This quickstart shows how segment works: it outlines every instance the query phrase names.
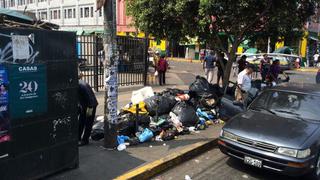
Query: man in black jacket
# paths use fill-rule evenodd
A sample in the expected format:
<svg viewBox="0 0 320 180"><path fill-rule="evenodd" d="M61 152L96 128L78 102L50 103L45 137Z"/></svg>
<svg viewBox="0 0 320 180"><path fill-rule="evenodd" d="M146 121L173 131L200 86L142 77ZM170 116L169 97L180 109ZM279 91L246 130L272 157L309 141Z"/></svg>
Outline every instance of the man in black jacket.
<svg viewBox="0 0 320 180"><path fill-rule="evenodd" d="M95 118L96 110L97 105L98 107L98 102L92 89L89 84L84 81L80 79L79 82L79 144L80 146L87 145L89 142L89 138L91 134L93 123Z"/></svg>

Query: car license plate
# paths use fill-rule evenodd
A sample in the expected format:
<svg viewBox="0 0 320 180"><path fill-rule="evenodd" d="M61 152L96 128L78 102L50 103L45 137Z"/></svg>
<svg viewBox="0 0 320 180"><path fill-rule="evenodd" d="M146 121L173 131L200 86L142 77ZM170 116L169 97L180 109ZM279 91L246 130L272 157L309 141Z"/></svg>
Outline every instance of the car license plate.
<svg viewBox="0 0 320 180"><path fill-rule="evenodd" d="M252 158L247 156L245 156L244 161L245 165L246 164L260 168L262 167L262 161L257 159Z"/></svg>

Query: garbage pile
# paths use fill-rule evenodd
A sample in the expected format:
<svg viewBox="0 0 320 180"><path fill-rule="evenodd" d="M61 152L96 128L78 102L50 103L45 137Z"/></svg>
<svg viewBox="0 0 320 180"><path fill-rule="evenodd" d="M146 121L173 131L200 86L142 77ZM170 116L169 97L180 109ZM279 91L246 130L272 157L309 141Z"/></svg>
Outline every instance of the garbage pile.
<svg viewBox="0 0 320 180"><path fill-rule="evenodd" d="M218 85L212 85L203 77L197 76L195 81L189 86L189 91L185 91L178 89L173 89L169 88L159 93L154 93L151 87L146 87L132 93L131 103L122 108L119 114L118 139L118 150L120 151L125 149L127 145L135 145L149 141L167 141L175 139L180 135L189 134L196 131L206 129L209 125L223 123L219 118L219 110L218 106L223 93ZM94 140L101 140L104 136L103 126L104 122L100 117L94 125L91 137Z"/></svg>

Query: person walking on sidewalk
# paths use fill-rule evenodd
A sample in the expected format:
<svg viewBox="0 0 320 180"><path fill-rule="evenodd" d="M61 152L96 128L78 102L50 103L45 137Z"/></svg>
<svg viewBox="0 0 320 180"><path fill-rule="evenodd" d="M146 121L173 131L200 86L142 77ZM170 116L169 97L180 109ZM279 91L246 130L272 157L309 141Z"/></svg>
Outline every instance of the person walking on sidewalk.
<svg viewBox="0 0 320 180"><path fill-rule="evenodd" d="M265 54L264 53L263 58L260 62L259 70L260 70L261 76L263 83L266 79L267 73L269 72L270 64L270 59L269 59L267 54Z"/></svg>
<svg viewBox="0 0 320 180"><path fill-rule="evenodd" d="M228 61L225 58L225 57L224 53L220 52L222 53L219 53L219 55L218 59L216 63L217 69L218 67L217 76L217 82L218 86L220 82L220 78L222 82L223 81L224 71L224 70L226 66Z"/></svg>
<svg viewBox="0 0 320 180"><path fill-rule="evenodd" d="M203 68L204 68L207 80L210 83L212 83L214 76L214 71L216 58L214 56L214 52L212 51L210 51L209 55L204 58Z"/></svg>
<svg viewBox="0 0 320 180"><path fill-rule="evenodd" d="M165 60L165 55L161 55L161 56L158 62L157 68L159 80L159 85L161 86L166 84L165 78L166 76L166 72L168 68L168 63L166 59Z"/></svg>
<svg viewBox="0 0 320 180"><path fill-rule="evenodd" d="M79 97L79 135L78 133L79 146L81 146L89 144L89 138L91 134L92 128L94 121L96 113L96 109L98 105L98 102L92 89L89 84L84 81L80 79L79 82L79 87L78 91Z"/></svg>

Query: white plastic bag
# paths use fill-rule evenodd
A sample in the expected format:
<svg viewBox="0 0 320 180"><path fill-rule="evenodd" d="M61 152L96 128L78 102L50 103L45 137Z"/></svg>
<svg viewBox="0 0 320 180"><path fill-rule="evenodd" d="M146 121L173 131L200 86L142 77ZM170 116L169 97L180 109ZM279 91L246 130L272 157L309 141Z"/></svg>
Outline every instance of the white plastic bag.
<svg viewBox="0 0 320 180"><path fill-rule="evenodd" d="M155 71L154 76L158 76L158 71Z"/></svg>
<svg viewBox="0 0 320 180"><path fill-rule="evenodd" d="M152 88L153 87L145 87L143 88L132 92L131 102L134 104L137 104L145 100L146 99L151 97L154 96L154 92Z"/></svg>

